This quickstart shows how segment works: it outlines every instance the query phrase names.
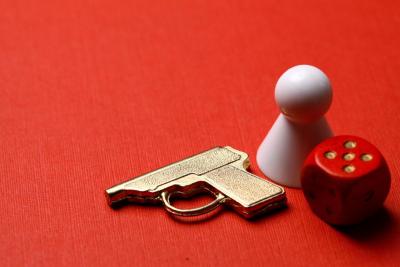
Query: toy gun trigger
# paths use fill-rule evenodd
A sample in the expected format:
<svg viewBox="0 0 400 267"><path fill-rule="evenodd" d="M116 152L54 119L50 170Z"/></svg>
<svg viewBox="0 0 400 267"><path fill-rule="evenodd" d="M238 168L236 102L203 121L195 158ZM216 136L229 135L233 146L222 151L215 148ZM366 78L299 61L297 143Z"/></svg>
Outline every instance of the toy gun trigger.
<svg viewBox="0 0 400 267"><path fill-rule="evenodd" d="M174 215L183 216L196 216L208 213L215 209L223 203L226 198L222 193L211 190L210 185L206 181L204 175L200 176L194 174L190 174L190 175L177 179L168 183L164 185L158 190L162 190L160 197L163 203L166 210L170 213ZM208 192L212 194L216 198L211 202L201 207L190 209L183 209L177 208L171 204L170 200L171 196L177 195L181 195L185 197L189 197L199 193L203 193Z"/></svg>

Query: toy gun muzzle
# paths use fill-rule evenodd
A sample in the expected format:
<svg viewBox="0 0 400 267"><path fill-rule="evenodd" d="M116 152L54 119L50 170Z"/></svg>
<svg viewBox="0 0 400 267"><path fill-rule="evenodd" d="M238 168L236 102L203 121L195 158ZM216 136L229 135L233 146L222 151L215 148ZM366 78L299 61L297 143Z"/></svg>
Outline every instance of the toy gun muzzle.
<svg viewBox="0 0 400 267"><path fill-rule="evenodd" d="M125 202L146 203L163 203L166 210L173 214L181 216L193 216L208 213L222 204L232 208L244 217L249 218L284 205L286 201L285 192L283 188L245 171L249 164L247 154L229 147L217 147L207 151L130 180L106 190L106 195L109 205L113 207ZM175 196L189 197L204 192L209 192L215 197L214 201L202 207L191 209L179 209L170 204L170 197Z"/></svg>

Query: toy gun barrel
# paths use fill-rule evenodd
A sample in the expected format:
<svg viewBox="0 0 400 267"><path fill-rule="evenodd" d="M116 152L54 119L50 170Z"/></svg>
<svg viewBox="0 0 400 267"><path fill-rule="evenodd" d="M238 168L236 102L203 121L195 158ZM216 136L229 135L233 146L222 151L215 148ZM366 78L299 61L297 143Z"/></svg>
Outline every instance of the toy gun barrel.
<svg viewBox="0 0 400 267"><path fill-rule="evenodd" d="M128 193L123 184L121 184L110 188L105 191L107 202L110 206L113 206L113 204L125 199L128 195Z"/></svg>

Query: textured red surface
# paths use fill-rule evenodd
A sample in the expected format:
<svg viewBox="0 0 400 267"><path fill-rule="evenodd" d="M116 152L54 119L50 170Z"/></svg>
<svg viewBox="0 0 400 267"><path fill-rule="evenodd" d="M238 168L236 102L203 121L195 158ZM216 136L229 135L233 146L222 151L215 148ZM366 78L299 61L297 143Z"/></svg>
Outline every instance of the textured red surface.
<svg viewBox="0 0 400 267"><path fill-rule="evenodd" d="M28 1L0 1L0 171L1 175L0 264L4 266L181 266L186 265L219 266L400 266L400 254L399 126L400 20L400 1L316 1L147 1ZM281 73L289 67L301 63L313 64L323 69L331 79L334 90L334 103L327 116L335 133L359 135L377 145L387 160L393 175L392 187L383 212L365 224L349 229L336 229L326 224L311 212L300 190L287 189L288 208L253 222L247 221L230 211L223 211L211 220L193 224L173 220L161 207L131 206L115 211L107 206L103 193L104 189L125 179L217 145L229 145L250 153L254 173L261 174L254 164L256 149L278 114L273 97L274 84Z"/></svg>

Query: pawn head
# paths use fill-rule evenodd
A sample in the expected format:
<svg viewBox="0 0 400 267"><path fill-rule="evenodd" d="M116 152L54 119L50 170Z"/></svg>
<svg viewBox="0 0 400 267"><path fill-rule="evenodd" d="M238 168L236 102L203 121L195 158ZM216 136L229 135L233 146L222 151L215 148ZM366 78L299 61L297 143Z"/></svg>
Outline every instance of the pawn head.
<svg viewBox="0 0 400 267"><path fill-rule="evenodd" d="M305 123L314 121L322 117L326 113L330 106L332 98L332 92L330 82L327 76L319 69L313 66L307 65L298 65L287 70L279 79L275 88L275 99L282 112L289 120L300 123Z"/></svg>

